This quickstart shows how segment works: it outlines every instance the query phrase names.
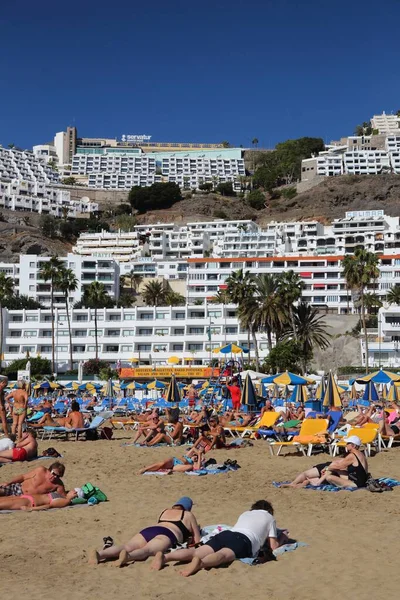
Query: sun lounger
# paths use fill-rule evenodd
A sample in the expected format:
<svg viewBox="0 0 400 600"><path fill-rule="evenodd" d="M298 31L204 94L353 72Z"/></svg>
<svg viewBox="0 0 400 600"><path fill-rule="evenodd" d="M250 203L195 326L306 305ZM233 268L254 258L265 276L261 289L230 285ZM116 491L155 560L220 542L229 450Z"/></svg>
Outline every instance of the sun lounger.
<svg viewBox="0 0 400 600"><path fill-rule="evenodd" d="M78 440L79 435L88 431L92 430L96 430L105 422L104 418L100 416L96 416L93 420L88 427L72 429L71 428L59 427L43 426L42 442L44 440L47 434L49 441L56 434L64 434L66 437L70 434L75 434L75 439Z"/></svg>
<svg viewBox="0 0 400 600"><path fill-rule="evenodd" d="M230 426L228 425L224 426L224 431L230 434L234 437L244 437L250 434L258 433L260 429L266 428L267 429L273 426L276 422L280 416L280 413L274 412L265 412L263 416L259 421L259 422L252 426Z"/></svg>
<svg viewBox="0 0 400 600"><path fill-rule="evenodd" d="M307 456L311 455L313 445L317 443L324 443L325 437L328 433L328 419L305 419L298 434L290 441L271 441L269 444L271 455L274 455L274 446L278 446L277 456L279 456L283 447L293 447L302 452L303 455L306 456L305 448L308 447Z"/></svg>
<svg viewBox="0 0 400 600"><path fill-rule="evenodd" d="M373 444L377 452L380 450L379 435L379 431L378 427L355 427L350 430L347 437L354 436L359 437L362 443L362 447L366 456L369 457L371 456L371 448ZM341 440L334 440L330 446L330 450L333 457L336 456L340 448L345 448L346 443L343 439Z"/></svg>

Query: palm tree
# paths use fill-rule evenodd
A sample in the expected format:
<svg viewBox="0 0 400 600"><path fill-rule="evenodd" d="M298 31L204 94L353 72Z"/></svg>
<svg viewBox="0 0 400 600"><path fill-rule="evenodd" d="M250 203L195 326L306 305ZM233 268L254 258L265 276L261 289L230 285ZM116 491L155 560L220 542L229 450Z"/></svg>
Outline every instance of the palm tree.
<svg viewBox="0 0 400 600"><path fill-rule="evenodd" d="M144 287L142 293L142 297L146 305L151 306L158 306L164 301L165 295L165 291L163 283L156 281L149 281Z"/></svg>
<svg viewBox="0 0 400 600"><path fill-rule="evenodd" d="M251 310L251 300L255 291L254 277L248 272L245 273L242 268L240 270L232 272L226 281L227 288L226 289L227 296L230 301L238 305L238 315L242 327L247 330L248 337L249 357L249 363L250 361L250 339L253 327L252 327L250 318ZM258 348L255 348L255 354L258 355Z"/></svg>
<svg viewBox="0 0 400 600"><path fill-rule="evenodd" d="M391 305L395 305L400 306L400 285L396 285L390 289L387 295L387 302Z"/></svg>
<svg viewBox="0 0 400 600"><path fill-rule="evenodd" d="M369 361L368 338L366 326L365 293L366 288L371 282L376 280L379 276L378 261L379 260L377 255L362 248L356 248L354 255L346 256L342 263L343 269L343 273L349 288L358 290L360 294L361 314L362 323L364 334L366 370L368 374L369 366Z"/></svg>
<svg viewBox="0 0 400 600"><path fill-rule="evenodd" d="M49 261L45 262L41 268L39 272L39 277L45 281L50 281L50 301L52 332L52 373L55 373L55 354L54 325L54 292L59 274L64 265L65 264L56 257L57 256L52 256Z"/></svg>
<svg viewBox="0 0 400 600"><path fill-rule="evenodd" d="M4 272L0 272L0 372L1 368L3 359L3 309L4 305L14 294L14 280L11 278L6 276Z"/></svg>
<svg viewBox="0 0 400 600"><path fill-rule="evenodd" d="M73 271L69 269L61 269L56 284L58 289L62 291L64 295L64 299L65 303L68 327L70 351L69 368L72 372L73 368L73 352L72 339L71 322L69 308L69 294L73 292L77 289L78 285L78 281Z"/></svg>
<svg viewBox="0 0 400 600"><path fill-rule="evenodd" d="M291 270L282 273L279 277L278 284L278 291L283 303L287 310L289 315L294 339L297 340L297 335L294 318L294 303L298 301L301 297L304 283L300 278L293 270Z"/></svg>
<svg viewBox="0 0 400 600"><path fill-rule="evenodd" d="M218 304L228 304L231 300L229 293L227 289L221 289L217 291L217 292L213 297L209 299L209 303L210 302Z"/></svg>
<svg viewBox="0 0 400 600"><path fill-rule="evenodd" d="M299 345L301 353L300 360L304 374L307 370L307 364L312 357L313 353L313 347L316 346L323 350L329 347L329 335L326 330L326 325L323 320L323 316L319 314L317 309L302 301L298 305L294 310L294 318L297 335L297 342ZM290 339L293 333L289 331L283 335L283 339Z"/></svg>
<svg viewBox="0 0 400 600"><path fill-rule="evenodd" d="M89 307L94 309L94 316L95 338L95 355L96 361L98 358L98 339L97 316L97 312L98 308L102 308L110 304L110 297L106 291L103 283L97 281L93 281L86 289L84 295L84 302L85 306Z"/></svg>
<svg viewBox="0 0 400 600"><path fill-rule="evenodd" d="M283 327L287 322L287 312L280 296L279 279L277 276L268 274L260 274L255 279L255 305L253 309L249 302L249 309L253 311L255 324L258 329L262 328L266 330L269 353L272 349L272 335L275 334L276 338L282 331Z"/></svg>
<svg viewBox="0 0 400 600"><path fill-rule="evenodd" d="M383 304L380 298L377 294L373 293L365 293L364 298L364 305L370 314L376 314L376 309L382 308Z"/></svg>
<svg viewBox="0 0 400 600"><path fill-rule="evenodd" d="M258 146L259 140L257 138L253 138L251 143L252 143L253 146L256 147Z"/></svg>
<svg viewBox="0 0 400 600"><path fill-rule="evenodd" d="M128 274L128 277L130 281L131 291L132 293L137 294L139 287L143 280L143 276L137 273L132 269Z"/></svg>

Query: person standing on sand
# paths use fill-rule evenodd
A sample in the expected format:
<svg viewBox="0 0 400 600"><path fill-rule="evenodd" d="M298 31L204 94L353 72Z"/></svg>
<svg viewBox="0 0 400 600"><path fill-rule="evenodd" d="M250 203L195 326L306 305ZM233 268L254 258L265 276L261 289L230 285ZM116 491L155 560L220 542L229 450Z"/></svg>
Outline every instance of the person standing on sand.
<svg viewBox="0 0 400 600"><path fill-rule="evenodd" d="M18 475L10 481L6 483L0 484L0 496L19 496L23 494L42 494L54 492L58 492L62 497L66 496L64 485L61 479L65 472L65 468L63 464L57 461L51 464L48 469L41 466L25 474Z"/></svg>
<svg viewBox="0 0 400 600"><path fill-rule="evenodd" d="M100 551L93 550L89 551L89 564L96 565L100 562L117 559L116 566L121 567L130 562L139 561L145 561L149 556L153 556L159 551L163 552L185 542L191 541L195 544L200 543L200 530L196 519L191 510L194 502L188 497L182 497L170 508L165 509L161 514L156 525L143 529L124 545L113 545Z"/></svg>
<svg viewBox="0 0 400 600"><path fill-rule="evenodd" d="M190 562L187 568L180 572L185 577L195 574L201 569L217 567L230 563L237 559L255 557L268 539L270 548L272 551L288 541L287 532L278 535L276 523L273 514L273 507L268 501L260 500L252 505L249 511L242 513L232 529L223 531L212 537L198 548L189 548L175 551L166 555L161 551L157 553L152 564L152 569L161 570L167 562L173 561L178 562Z"/></svg>
<svg viewBox="0 0 400 600"><path fill-rule="evenodd" d="M8 435L8 429L6 413L5 406L5 401L4 390L8 384L8 377L4 376L0 376L0 419L3 431L6 436Z"/></svg>
<svg viewBox="0 0 400 600"><path fill-rule="evenodd" d="M28 402L28 395L26 389L26 385L25 381L21 380L17 382L18 388L12 391L6 396L5 400L9 402L13 398L12 414L13 418L12 429L12 433L17 435L17 440L21 442L22 436L22 431L23 425L26 419Z"/></svg>

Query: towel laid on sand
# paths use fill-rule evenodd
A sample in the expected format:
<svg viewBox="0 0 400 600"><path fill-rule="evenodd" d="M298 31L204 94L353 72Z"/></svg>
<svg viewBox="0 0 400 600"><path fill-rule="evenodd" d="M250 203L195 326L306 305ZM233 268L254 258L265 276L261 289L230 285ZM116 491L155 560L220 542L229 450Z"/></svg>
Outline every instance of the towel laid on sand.
<svg viewBox="0 0 400 600"><path fill-rule="evenodd" d="M308 485L301 489L313 490L320 491L337 492L342 491L350 491L352 492L362 490L366 490L366 488L348 487L338 487L334 485L330 484L323 484L319 486ZM391 487L395 487L400 486L400 481L394 479L388 478L378 478L378 481L387 485ZM273 486L278 488L285 484L290 483L289 481L279 482L274 482L271 482Z"/></svg>
<svg viewBox="0 0 400 600"><path fill-rule="evenodd" d="M211 466L206 468L194 471L188 471L183 473L186 475L196 476L215 475L226 473L231 471L235 471L239 468L235 466L223 465L209 465ZM172 470L161 470L159 471L149 471L142 474L144 475L164 475L173 474ZM222 468L215 468L219 466Z"/></svg>

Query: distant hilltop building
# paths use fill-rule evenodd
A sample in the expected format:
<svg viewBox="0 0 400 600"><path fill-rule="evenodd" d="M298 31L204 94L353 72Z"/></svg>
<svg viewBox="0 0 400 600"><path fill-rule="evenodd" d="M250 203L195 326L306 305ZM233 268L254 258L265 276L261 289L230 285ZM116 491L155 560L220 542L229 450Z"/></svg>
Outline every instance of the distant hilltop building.
<svg viewBox="0 0 400 600"><path fill-rule="evenodd" d="M345 137L326 146L326 150L302 161L302 173L301 178L302 182L311 181L318 177L330 177L348 174L357 175L375 175L383 173L391 173L400 174L400 116L383 114L372 116L370 129L372 133L368 135L357 135Z"/></svg>

